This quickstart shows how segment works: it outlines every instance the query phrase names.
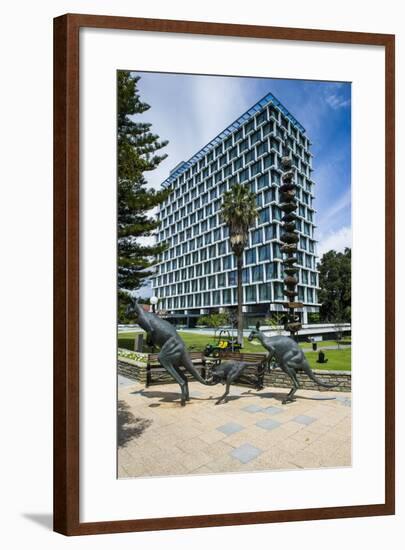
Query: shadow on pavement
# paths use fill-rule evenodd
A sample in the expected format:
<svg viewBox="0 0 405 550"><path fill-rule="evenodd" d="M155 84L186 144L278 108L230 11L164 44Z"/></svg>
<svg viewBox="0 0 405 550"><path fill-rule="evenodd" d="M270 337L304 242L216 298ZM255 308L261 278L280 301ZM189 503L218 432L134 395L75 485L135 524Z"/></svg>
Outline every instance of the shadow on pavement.
<svg viewBox="0 0 405 550"><path fill-rule="evenodd" d="M129 411L129 407L123 400L119 400L117 406L117 441L118 447L125 447L127 443L131 441L132 439L140 437L145 430L152 424L153 420L136 417Z"/></svg>

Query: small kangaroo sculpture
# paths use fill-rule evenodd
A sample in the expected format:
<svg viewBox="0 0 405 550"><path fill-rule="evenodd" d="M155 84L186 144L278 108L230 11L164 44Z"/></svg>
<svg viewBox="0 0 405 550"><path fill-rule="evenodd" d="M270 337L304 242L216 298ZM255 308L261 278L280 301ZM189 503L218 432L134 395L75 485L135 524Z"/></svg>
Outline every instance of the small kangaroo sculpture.
<svg viewBox="0 0 405 550"><path fill-rule="evenodd" d="M277 336L267 337L259 328L261 324L257 323L256 330L252 330L248 338L251 342L255 337L262 343L263 347L269 351L268 360L269 365L273 357L278 367L291 378L293 384L292 388L286 397L282 402L284 404L294 401L294 395L300 386L296 371L301 370L311 378L316 383L321 387L330 388L336 387L338 384L332 385L324 383L313 373L302 349L298 346L297 342L290 337L286 336Z"/></svg>
<svg viewBox="0 0 405 550"><path fill-rule="evenodd" d="M257 380L247 376L243 377L243 373L245 369L252 366L252 363L237 361L222 361L221 363L213 368L211 373L213 377L212 384L223 383L226 387L224 394L216 401L216 405L227 402L231 384L239 380L244 380L250 382L254 382L257 390L263 389L263 379L264 373L267 363L258 366Z"/></svg>
<svg viewBox="0 0 405 550"><path fill-rule="evenodd" d="M176 381L180 385L181 393L181 404L183 407L190 398L187 378L180 368L182 366L197 380L201 383L207 385L211 385L211 381L205 380L195 368L185 346L184 342L178 334L174 326L167 321L158 317L155 313L146 312L138 303L135 297L131 297L131 302L128 306L126 311L127 317L132 317L136 318L136 322L146 331L148 340L154 345L160 348L158 359L160 363Z"/></svg>

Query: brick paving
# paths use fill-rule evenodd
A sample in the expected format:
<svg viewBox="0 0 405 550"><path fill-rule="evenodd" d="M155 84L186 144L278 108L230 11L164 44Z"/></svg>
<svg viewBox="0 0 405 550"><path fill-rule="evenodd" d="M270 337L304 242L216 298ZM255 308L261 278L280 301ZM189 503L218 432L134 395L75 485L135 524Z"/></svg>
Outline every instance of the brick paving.
<svg viewBox="0 0 405 550"><path fill-rule="evenodd" d="M319 392L311 390L298 390L296 402L282 405L281 401L287 391L283 389L268 387L259 392L248 388L233 386L229 403L216 406L215 401L223 392L223 385L210 387L194 382L190 383L191 400L184 407L180 407L179 388L175 384L146 387L121 377L118 392L118 474L119 478L214 473L351 466L351 394L340 392Z"/></svg>

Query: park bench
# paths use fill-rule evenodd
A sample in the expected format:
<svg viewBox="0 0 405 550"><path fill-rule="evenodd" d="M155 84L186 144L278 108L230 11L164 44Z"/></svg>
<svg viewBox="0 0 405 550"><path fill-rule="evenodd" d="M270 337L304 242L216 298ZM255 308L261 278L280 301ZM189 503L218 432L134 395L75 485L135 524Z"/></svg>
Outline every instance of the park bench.
<svg viewBox="0 0 405 550"><path fill-rule="evenodd" d="M165 368L160 365L158 358L158 353L154 354L148 354L146 369L146 388L152 384L161 384L175 382L175 381ZM205 378L207 370L207 361L202 352L190 352L189 354L195 368L196 368L203 378ZM192 380L192 378L186 370L182 369L190 380Z"/></svg>
<svg viewBox="0 0 405 550"><path fill-rule="evenodd" d="M251 364L244 370L242 375L238 378L237 383L242 385L251 386L262 389L265 385L263 384L265 371L267 364L267 354L263 353L233 352L225 351L220 353L219 358L217 359L215 364L219 364L223 361L231 361L247 363Z"/></svg>

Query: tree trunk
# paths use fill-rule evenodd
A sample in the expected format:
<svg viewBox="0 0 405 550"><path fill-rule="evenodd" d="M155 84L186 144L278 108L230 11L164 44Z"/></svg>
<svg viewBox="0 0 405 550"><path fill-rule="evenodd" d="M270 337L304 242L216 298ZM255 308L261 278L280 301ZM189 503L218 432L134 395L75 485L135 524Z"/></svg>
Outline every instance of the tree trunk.
<svg viewBox="0 0 405 550"><path fill-rule="evenodd" d="M237 301L238 305L237 310L237 342L243 346L243 313L242 309L243 301L242 271L243 271L243 255L239 255L241 256L237 256Z"/></svg>

